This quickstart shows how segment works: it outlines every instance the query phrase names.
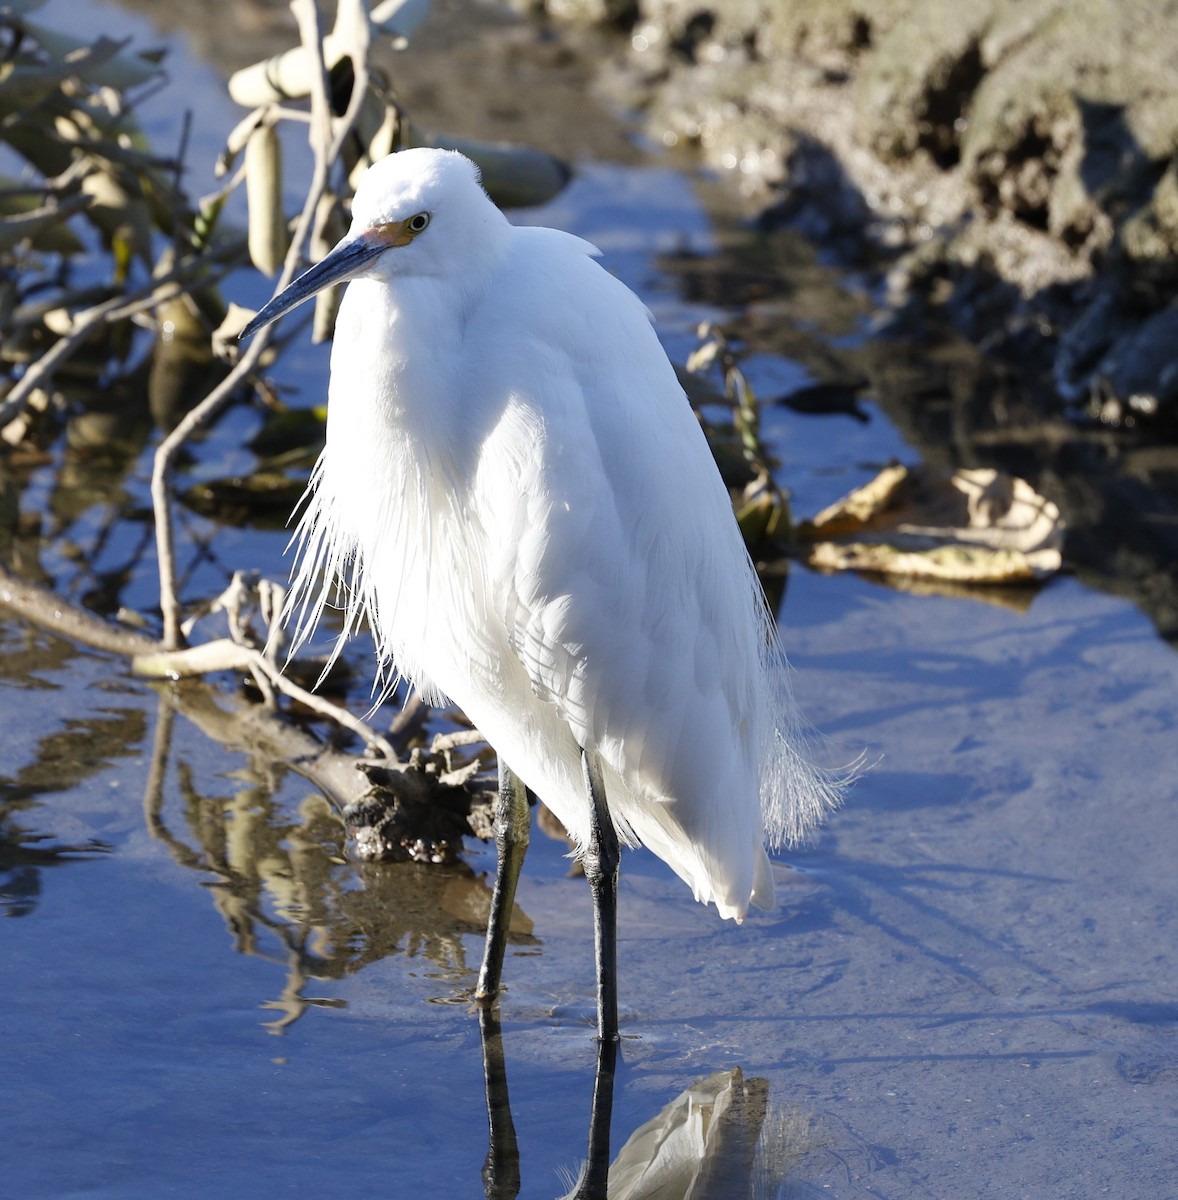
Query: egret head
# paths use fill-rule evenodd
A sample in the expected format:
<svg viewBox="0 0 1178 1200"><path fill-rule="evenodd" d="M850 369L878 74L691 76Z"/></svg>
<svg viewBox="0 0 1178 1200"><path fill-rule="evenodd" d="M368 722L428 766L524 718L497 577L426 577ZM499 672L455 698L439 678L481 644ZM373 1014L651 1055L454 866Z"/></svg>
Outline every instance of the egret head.
<svg viewBox="0 0 1178 1200"><path fill-rule="evenodd" d="M469 277L482 260L497 253L498 237L509 224L483 191L477 166L459 152L427 148L400 151L375 163L362 177L353 201L353 220L349 232L324 258L263 307L238 336L246 338L328 286L363 276L378 277L390 282L399 276Z"/></svg>

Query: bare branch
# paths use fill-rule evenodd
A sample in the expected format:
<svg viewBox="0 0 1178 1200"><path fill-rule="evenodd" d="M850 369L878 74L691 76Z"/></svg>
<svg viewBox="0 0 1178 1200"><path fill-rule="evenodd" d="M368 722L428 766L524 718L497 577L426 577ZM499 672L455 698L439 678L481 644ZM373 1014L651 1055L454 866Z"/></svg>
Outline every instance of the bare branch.
<svg viewBox="0 0 1178 1200"><path fill-rule="evenodd" d="M335 722L359 736L369 749L378 751L392 765L397 764L397 755L390 743L370 726L343 708L303 688L285 675L258 650L227 638L171 652L156 647L133 658L132 668L135 673L148 678L180 679L224 670L249 671L262 677L276 689L308 709Z"/></svg>
<svg viewBox="0 0 1178 1200"><path fill-rule="evenodd" d="M248 670L252 667L256 652L227 638L172 651L154 647L148 652L134 655L132 661L133 672L146 678L169 679L174 680L204 675L213 672L229 670L237 671Z"/></svg>
<svg viewBox="0 0 1178 1200"><path fill-rule="evenodd" d="M232 395L237 387L252 371L266 348L268 337L264 329L251 342L231 371L197 406L188 412L167 437L162 440L154 456L151 490L155 518L157 551L160 580L160 601L164 624L164 645L171 650L179 649L183 641L180 627L181 615L177 595L174 544L170 498L170 480L173 462L180 448L191 435L214 417Z"/></svg>
<svg viewBox="0 0 1178 1200"><path fill-rule="evenodd" d="M238 384L251 373L270 340L270 328L259 330L230 374L190 412L159 445L154 459L151 490L156 526L157 553L160 579L160 601L164 624L164 645L172 651L183 645L170 499L170 482L173 464L179 449L192 434L213 419L233 393ZM318 65L312 92L312 147L315 157L311 183L276 288L277 293L288 285L303 260L319 202L327 186L330 170L359 110L358 94L362 80L366 87L367 69L363 63L356 63L356 88L334 143L329 144L330 120L327 73L322 54L322 34L315 0L292 0L291 7L298 21L302 40Z"/></svg>

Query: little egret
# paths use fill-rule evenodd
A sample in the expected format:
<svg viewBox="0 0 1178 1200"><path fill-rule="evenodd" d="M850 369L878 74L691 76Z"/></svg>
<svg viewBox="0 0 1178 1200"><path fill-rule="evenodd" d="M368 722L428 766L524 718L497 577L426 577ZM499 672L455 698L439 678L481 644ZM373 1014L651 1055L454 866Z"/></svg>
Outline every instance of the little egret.
<svg viewBox="0 0 1178 1200"><path fill-rule="evenodd" d="M527 785L564 823L593 892L599 1035L616 1038L616 889L620 843L647 846L726 919L772 904L773 882L764 843L796 842L837 803L841 785L808 757L766 603L708 445L641 302L595 261L598 250L573 235L546 228L513 226L483 192L476 166L457 152L411 148L376 162L359 182L349 233L327 256L266 305L241 334L247 336L333 283L351 281L340 305L332 353L326 446L312 475L297 535L300 556L288 609L297 645L312 631L326 604L338 598L345 614L341 640L366 616L377 646L379 678L393 671L429 698L455 701L486 738L499 757L498 869L477 995L486 1001L497 994L514 894L528 839Z"/></svg>

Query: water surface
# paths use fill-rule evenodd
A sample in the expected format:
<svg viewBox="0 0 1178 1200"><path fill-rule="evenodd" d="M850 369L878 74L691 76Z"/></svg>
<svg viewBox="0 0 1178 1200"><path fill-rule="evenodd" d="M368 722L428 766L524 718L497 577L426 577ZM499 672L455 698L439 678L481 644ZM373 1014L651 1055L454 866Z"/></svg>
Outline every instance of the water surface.
<svg viewBox="0 0 1178 1200"><path fill-rule="evenodd" d="M1177 657L1133 606L1064 578L1015 603L904 594L855 577L822 577L794 567L780 618L804 709L847 758L865 746L875 765L813 845L778 862L779 907L736 928L697 905L663 865L642 852L625 856L620 894L622 1049L613 1128L613 1151L702 1079L769 1097L757 1196L923 1197L1169 1195L1178 1169L1178 941ZM481 1195L487 1140L478 1021L469 1003L494 858L473 844L464 866L356 868L342 860L340 832L306 782L205 737L194 698L131 680L124 666L3 617L0 621L0 868L3 1037L0 1041L0 1191L38 1197ZM583 1154L594 1062L590 899L555 841L537 836L524 873L500 1016L525 1197L558 1196ZM559 225L598 242L610 267L643 293L680 360L696 321L721 309L683 300L658 255L684 246L706 253L715 235L690 179L661 162L624 166L581 162L577 183L547 210L516 217ZM868 423L772 410L767 419L800 512L830 501L891 456L916 457L867 400ZM208 532L217 550L188 577L194 594L243 565L281 577L281 534ZM766 395L805 373L800 363L765 354L749 370ZM243 415L210 438L193 470L211 470L251 420ZM730 1166L697 1196L749 1196L748 1174ZM147 453L127 465L128 496L145 495ZM138 566L125 592L147 604L149 571ZM297 372L325 371L325 353L302 350ZM116 547L135 525L131 502L114 522ZM363 707L365 656L358 646L353 700ZM816 342L847 335L816 322Z"/></svg>

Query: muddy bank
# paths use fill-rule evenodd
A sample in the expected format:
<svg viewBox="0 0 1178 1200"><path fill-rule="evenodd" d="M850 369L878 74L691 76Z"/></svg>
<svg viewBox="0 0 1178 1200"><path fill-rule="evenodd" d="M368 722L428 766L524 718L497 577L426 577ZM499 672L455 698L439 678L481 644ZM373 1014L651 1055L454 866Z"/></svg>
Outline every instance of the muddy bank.
<svg viewBox="0 0 1178 1200"><path fill-rule="evenodd" d="M640 113L653 141L700 156L747 199L763 231L798 230L846 265L871 268L887 286L886 338L873 338L834 368L816 363L817 377L836 383L858 377L929 460L956 466L994 465L1024 474L1062 506L1070 528L1068 559L1098 586L1135 596L1169 638L1178 635L1178 589L1171 566L1178 555L1178 311L1171 304L1178 275L1178 72L1173 52L1178 5L1167 0L985 0L959 7L928 0L818 0L802 5L748 0L546 0L548 14L577 27L613 30L613 48L601 68L602 88ZM727 299L739 303L740 281L763 272L753 261L764 241L705 272L734 286Z"/></svg>
<svg viewBox="0 0 1178 1200"><path fill-rule="evenodd" d="M664 145L694 145L776 219L792 221L849 256L884 253L892 262L892 299L943 308L963 330L1046 374L1064 405L1110 423L1178 425L1178 373L1170 362L1178 320L1168 308L1178 276L1178 70L1173 53L1178 7L1172 0L986 0L960 7L929 0L830 0L778 5L746 0L546 0L552 16L609 23L626 34L610 67L628 100L642 106L650 134Z"/></svg>

